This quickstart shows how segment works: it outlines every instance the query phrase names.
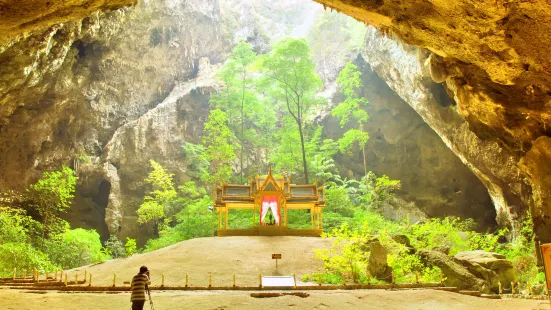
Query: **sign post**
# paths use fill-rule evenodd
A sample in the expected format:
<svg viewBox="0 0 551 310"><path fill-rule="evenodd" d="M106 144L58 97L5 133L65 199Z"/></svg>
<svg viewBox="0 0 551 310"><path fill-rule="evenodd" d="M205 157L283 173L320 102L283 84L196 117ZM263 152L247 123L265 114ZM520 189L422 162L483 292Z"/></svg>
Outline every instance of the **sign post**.
<svg viewBox="0 0 551 310"><path fill-rule="evenodd" d="M278 259L281 259L282 255L280 254L272 254L272 259L275 259L276 261L276 272L278 268Z"/></svg>
<svg viewBox="0 0 551 310"><path fill-rule="evenodd" d="M543 262L544 268L544 272L546 280L546 284L545 282L547 294L550 301L550 309L551 307L551 298L549 292L551 288L551 244L541 244L541 242L538 242L540 247Z"/></svg>

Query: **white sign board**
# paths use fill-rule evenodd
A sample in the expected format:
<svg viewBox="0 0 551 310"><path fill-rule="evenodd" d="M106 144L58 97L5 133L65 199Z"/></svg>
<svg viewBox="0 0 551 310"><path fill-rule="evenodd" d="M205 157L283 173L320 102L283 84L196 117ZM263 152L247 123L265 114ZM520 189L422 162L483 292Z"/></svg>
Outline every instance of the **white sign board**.
<svg viewBox="0 0 551 310"><path fill-rule="evenodd" d="M295 286L294 276L263 276L262 279L262 286L263 286L284 287Z"/></svg>

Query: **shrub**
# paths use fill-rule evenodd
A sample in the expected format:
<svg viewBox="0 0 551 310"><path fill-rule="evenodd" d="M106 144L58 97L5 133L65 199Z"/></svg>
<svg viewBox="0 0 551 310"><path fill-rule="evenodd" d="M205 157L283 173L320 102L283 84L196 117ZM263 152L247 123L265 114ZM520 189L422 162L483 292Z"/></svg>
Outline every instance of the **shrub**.
<svg viewBox="0 0 551 310"><path fill-rule="evenodd" d="M111 235L109 239L104 243L105 248L109 254L112 258L121 258L126 256L126 252L124 244L114 235Z"/></svg>
<svg viewBox="0 0 551 310"><path fill-rule="evenodd" d="M19 271L25 269L28 273L35 268L42 272L46 271L51 272L60 269L49 261L48 255L36 249L29 243L19 242L8 242L6 243L0 244L0 270L12 270L16 267Z"/></svg>
<svg viewBox="0 0 551 310"><path fill-rule="evenodd" d="M102 247L99 235L95 230L87 230L80 228L72 230L67 230L63 233L56 236L47 242L45 249L54 263L59 265L64 269L68 269L103 261L110 258L102 251Z"/></svg>

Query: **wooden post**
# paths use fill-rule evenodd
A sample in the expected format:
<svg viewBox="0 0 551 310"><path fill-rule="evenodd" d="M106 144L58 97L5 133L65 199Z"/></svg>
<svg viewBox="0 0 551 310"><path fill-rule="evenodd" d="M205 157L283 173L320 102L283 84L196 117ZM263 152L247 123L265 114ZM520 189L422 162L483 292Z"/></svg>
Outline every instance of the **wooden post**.
<svg viewBox="0 0 551 310"><path fill-rule="evenodd" d="M498 292L500 296L503 292L502 289L502 285L501 282L498 282Z"/></svg>
<svg viewBox="0 0 551 310"><path fill-rule="evenodd" d="M416 280L416 284L419 284L419 275L417 271L415 273Z"/></svg>
<svg viewBox="0 0 551 310"><path fill-rule="evenodd" d="M66 287L68 284L68 275L69 274L65 273L65 280L64 283Z"/></svg>
<svg viewBox="0 0 551 310"><path fill-rule="evenodd" d="M189 277L187 272L186 274L185 283L185 287L188 287L188 279Z"/></svg>
<svg viewBox="0 0 551 310"><path fill-rule="evenodd" d="M394 271L391 272L391 278L392 276L391 281L392 279L392 284L396 284L395 283Z"/></svg>
<svg viewBox="0 0 551 310"><path fill-rule="evenodd" d="M15 280L16 278L16 274L17 268L14 268L13 273L13 275L12 279Z"/></svg>
<svg viewBox="0 0 551 310"><path fill-rule="evenodd" d="M164 287L165 285L164 286L165 282L165 276L163 272L162 275L162 282L161 287Z"/></svg>
<svg viewBox="0 0 551 310"><path fill-rule="evenodd" d="M75 272L75 284L78 284L78 272L79 271Z"/></svg>
<svg viewBox="0 0 551 310"><path fill-rule="evenodd" d="M527 282L527 291L528 295L531 295L531 289L530 282Z"/></svg>
<svg viewBox="0 0 551 310"><path fill-rule="evenodd" d="M116 287L116 273L114 273L113 278L113 285L111 286Z"/></svg>
<svg viewBox="0 0 551 310"><path fill-rule="evenodd" d="M220 209L221 208L217 208L218 216L218 227L219 231L221 229L222 217L222 213Z"/></svg>
<svg viewBox="0 0 551 310"><path fill-rule="evenodd" d="M514 286L515 286L513 281L512 283L511 281L511 292L513 296L514 294Z"/></svg>
<svg viewBox="0 0 551 310"><path fill-rule="evenodd" d="M236 278L235 274L233 274L232 281L233 287L237 286L236 285Z"/></svg>
<svg viewBox="0 0 551 310"><path fill-rule="evenodd" d="M84 275L84 280L86 284L87 274L87 270L85 270Z"/></svg>
<svg viewBox="0 0 551 310"><path fill-rule="evenodd" d="M209 288L212 287L212 273L209 273L209 279L208 286Z"/></svg>
<svg viewBox="0 0 551 310"><path fill-rule="evenodd" d="M34 270L33 277L35 281L38 281L38 273L36 268L34 268Z"/></svg>
<svg viewBox="0 0 551 310"><path fill-rule="evenodd" d="M225 208L225 228L227 231L228 227L228 220L229 210L227 206Z"/></svg>
<svg viewBox="0 0 551 310"><path fill-rule="evenodd" d="M262 275L263 274L259 273L259 287L262 288Z"/></svg>
<svg viewBox="0 0 551 310"><path fill-rule="evenodd" d="M294 288L296 288L296 273L293 273L294 284Z"/></svg>
<svg viewBox="0 0 551 310"><path fill-rule="evenodd" d="M87 286L91 287L92 285L92 273L90 273L89 276L89 285Z"/></svg>
<svg viewBox="0 0 551 310"><path fill-rule="evenodd" d="M55 274L54 280L57 281L58 269L57 271L56 269Z"/></svg>

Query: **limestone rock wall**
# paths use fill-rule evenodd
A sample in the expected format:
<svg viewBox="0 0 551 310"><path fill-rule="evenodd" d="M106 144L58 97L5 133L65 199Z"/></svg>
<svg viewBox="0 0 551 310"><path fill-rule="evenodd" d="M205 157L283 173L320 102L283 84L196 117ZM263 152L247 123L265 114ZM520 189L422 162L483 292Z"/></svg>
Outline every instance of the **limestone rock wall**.
<svg viewBox="0 0 551 310"><path fill-rule="evenodd" d="M395 92L371 68L361 57L356 63L363 74L364 88L361 93L370 101L366 109L371 117L365 127L370 137L366 148L368 169L380 175L385 174L391 178L401 180L402 188L396 194L399 199L384 207L381 211L388 217L402 218L408 215L412 222L425 217L433 217L456 216L475 219L481 230L495 227L496 211L484 185L456 155L451 151L434 130ZM356 149L353 156L338 155L337 162L341 165L341 175L347 175L347 169L351 169L358 178L364 174L362 149ZM441 85L428 81L429 88L422 90L428 92L424 95L432 98L437 106L453 104L453 99L448 96ZM324 125L327 133L333 138L338 138L343 133L337 120L329 118ZM370 36L376 35L375 29L369 29L369 36L371 43L376 39ZM374 62L375 68L384 64ZM384 66L388 65L385 60Z"/></svg>
<svg viewBox="0 0 551 310"><path fill-rule="evenodd" d="M211 79L209 61L221 62L230 47L219 35L220 13L216 0L186 1L144 1L132 9L121 9L110 12L96 12L86 18L52 26L25 39L15 40L0 51L0 156L0 189L23 189L45 170L56 169L63 163L76 169L79 177L75 205L66 216L70 222L78 227L97 228L104 238L110 233L124 233L121 221L125 215L134 214L132 201L128 204L125 199L133 190L143 197L144 184L127 183L127 174L119 172L122 157L116 141L121 132L137 123L144 127L137 130L143 133L153 127L173 130L174 136L161 145L124 135L122 144L127 155L128 170L140 168L140 181L147 175L149 158L159 160L168 152L172 154L178 151L184 138L198 143L198 133L202 131L202 115L208 112L200 105L206 103L206 94L213 88L197 78L200 66ZM189 86L173 102L178 108L165 109L167 113L177 112L177 129L164 123L168 119L168 115L160 115L147 121L138 121L164 102L168 96L181 89L183 84ZM188 80L199 81L195 84L184 84Z"/></svg>
<svg viewBox="0 0 551 310"><path fill-rule="evenodd" d="M41 30L45 28L67 22L84 18L99 10L108 10L117 9L124 6L137 4L137 0L90 0L86 1L80 0L51 1L47 0L21 0L17 1L3 1L0 4L0 34L0 51L3 49L2 44L10 45L13 41L24 37L37 30Z"/></svg>
<svg viewBox="0 0 551 310"><path fill-rule="evenodd" d="M403 53L391 48L392 43L377 43L370 49L370 40L367 38L369 60L381 58L374 67L384 80L411 105L485 184L498 210L498 220L503 223L522 215L527 209L531 210L538 239L547 242L551 241L551 189L547 172L551 162L548 152L542 150L551 136L551 59L546 56L551 42L551 3L545 0L521 1L468 0L464 1L431 0L427 1L331 0L315 0L379 28L386 34L393 34L408 44L418 46L423 49L401 46ZM458 105L452 109L439 108L423 95L423 76L444 84L453 95ZM391 57L401 66L383 64ZM383 53L376 53L375 48L382 48Z"/></svg>

